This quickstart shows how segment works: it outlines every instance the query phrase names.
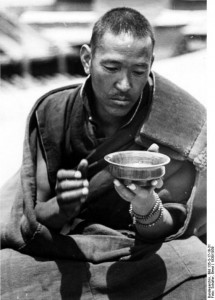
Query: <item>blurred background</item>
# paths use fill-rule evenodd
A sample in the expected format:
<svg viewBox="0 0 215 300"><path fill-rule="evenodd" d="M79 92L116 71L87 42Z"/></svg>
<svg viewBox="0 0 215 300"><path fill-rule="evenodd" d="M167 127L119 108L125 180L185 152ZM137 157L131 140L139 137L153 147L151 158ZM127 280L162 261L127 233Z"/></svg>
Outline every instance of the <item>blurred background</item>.
<svg viewBox="0 0 215 300"><path fill-rule="evenodd" d="M79 51L82 44L89 43L93 24L101 14L111 8L119 6L127 6L135 8L145 15L153 25L156 39L154 70L165 76L189 92L206 106L206 58L207 32L206 15L207 11L206 0L90 0L5 0L1 0L0 9L0 53L1 75L0 106L0 135L1 139L0 156L0 186L19 168L22 158L22 150L26 118L34 102L44 93L54 88L83 80L84 73L79 58Z"/></svg>

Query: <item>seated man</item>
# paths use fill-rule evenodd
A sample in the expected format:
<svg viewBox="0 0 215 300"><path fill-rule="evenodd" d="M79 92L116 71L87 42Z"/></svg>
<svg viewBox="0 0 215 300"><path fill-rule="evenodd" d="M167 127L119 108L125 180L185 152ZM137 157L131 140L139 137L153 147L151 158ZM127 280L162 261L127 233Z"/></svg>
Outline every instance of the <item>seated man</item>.
<svg viewBox="0 0 215 300"><path fill-rule="evenodd" d="M128 8L117 8L108 12L98 20L94 26L90 44L82 46L80 54L84 70L88 76L84 84L64 87L50 92L37 101L28 119L24 149L23 163L19 174L3 188L2 201L13 201L13 206L7 220L1 229L3 248L12 248L3 250L4 265L2 295L7 299L13 296L22 299L26 293L29 298L37 299L52 298L91 299L95 296L100 299L202 299L206 296L205 281L206 271L205 246L200 239L205 233L205 123L206 115L204 107L184 91L151 70L153 62L154 36L151 26L145 17L135 10ZM159 151L170 156L171 162L166 167L166 174L162 180L153 180L148 188L132 183L126 186L121 181L114 179L108 171L104 156L109 153L123 150L140 150Z"/></svg>

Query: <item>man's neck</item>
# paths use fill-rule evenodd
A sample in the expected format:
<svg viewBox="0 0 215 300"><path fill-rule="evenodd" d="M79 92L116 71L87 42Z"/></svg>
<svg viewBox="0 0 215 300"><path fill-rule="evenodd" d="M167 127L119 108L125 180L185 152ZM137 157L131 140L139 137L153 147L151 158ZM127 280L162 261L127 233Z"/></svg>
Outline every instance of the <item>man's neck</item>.
<svg viewBox="0 0 215 300"><path fill-rule="evenodd" d="M125 122L125 118L117 118L109 117L105 118L104 116L101 118L96 118L97 123L98 127L97 126L97 131L100 136L109 137L113 136L116 131L122 126L123 126Z"/></svg>

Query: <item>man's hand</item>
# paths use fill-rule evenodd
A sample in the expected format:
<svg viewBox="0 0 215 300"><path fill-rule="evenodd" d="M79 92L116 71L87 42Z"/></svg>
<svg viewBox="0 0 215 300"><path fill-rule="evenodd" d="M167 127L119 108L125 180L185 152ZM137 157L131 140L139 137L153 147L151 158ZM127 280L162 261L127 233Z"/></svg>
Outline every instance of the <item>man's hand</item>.
<svg viewBox="0 0 215 300"><path fill-rule="evenodd" d="M116 190L123 200L133 203L132 204L133 208L136 212L140 212L142 214L147 214L147 213L153 206L155 202L154 189L162 187L163 183L162 179L154 180L147 182L147 186L140 186L140 185L133 182L130 183L125 185L124 183L116 179L114 181L114 185ZM159 148L156 144L152 144L148 149L148 151L157 152L158 152Z"/></svg>
<svg viewBox="0 0 215 300"><path fill-rule="evenodd" d="M52 193L50 188L46 163L43 158L39 143L37 143L37 176L36 174L37 182L37 201L35 206L35 210L37 221L46 226L58 230L63 228L66 223L77 215L88 194L88 188L89 184L86 178L86 175L88 167L88 163L86 160L82 160L79 164L77 170L59 170L57 174L56 183L56 197L51 198Z"/></svg>
<svg viewBox="0 0 215 300"><path fill-rule="evenodd" d="M147 212L151 209L154 204L155 200L155 197L153 192L155 188L160 188L162 185L162 179L150 181L150 185L145 186L141 186L133 182L129 185L125 185L120 181L116 179L114 181L114 185L116 190L121 197L123 199L126 201L131 202L134 210L138 213L143 214L147 214Z"/></svg>
<svg viewBox="0 0 215 300"><path fill-rule="evenodd" d="M89 190L88 191L89 183L86 178L86 174L88 166L88 162L84 159L79 163L77 170L62 170L64 169L59 170L57 174L56 193L57 201L61 211L69 218L73 217L73 216L79 212L81 206L86 200Z"/></svg>

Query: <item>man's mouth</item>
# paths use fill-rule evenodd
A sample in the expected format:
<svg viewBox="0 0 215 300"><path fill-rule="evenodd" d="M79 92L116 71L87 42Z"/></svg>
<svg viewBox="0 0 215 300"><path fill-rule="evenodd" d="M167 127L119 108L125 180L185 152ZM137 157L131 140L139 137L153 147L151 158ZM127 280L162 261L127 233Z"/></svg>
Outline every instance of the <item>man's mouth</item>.
<svg viewBox="0 0 215 300"><path fill-rule="evenodd" d="M123 108L127 108L130 107L131 103L129 99L128 101L128 98L122 97L119 97L115 98L111 98L110 105L111 103L113 107L117 108L117 107L121 109Z"/></svg>
<svg viewBox="0 0 215 300"><path fill-rule="evenodd" d="M114 96L110 98L112 99L110 100L120 101L125 102L129 102L130 101L128 97L124 96Z"/></svg>

